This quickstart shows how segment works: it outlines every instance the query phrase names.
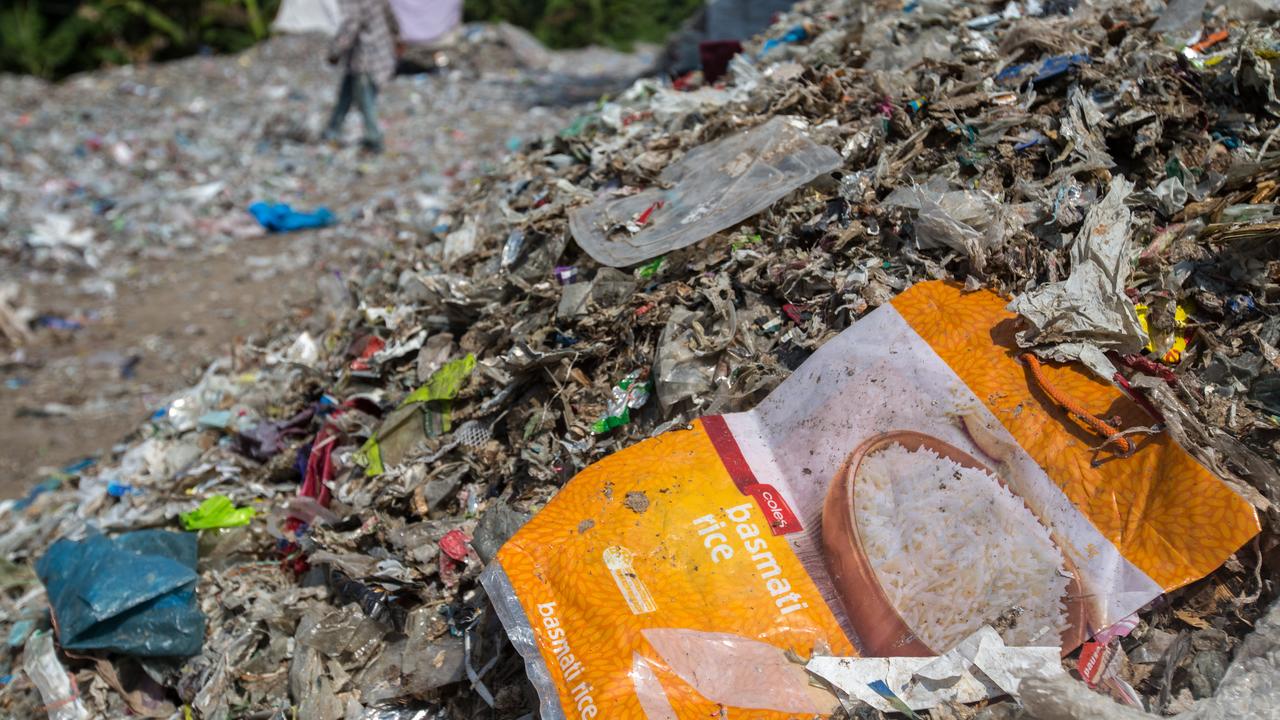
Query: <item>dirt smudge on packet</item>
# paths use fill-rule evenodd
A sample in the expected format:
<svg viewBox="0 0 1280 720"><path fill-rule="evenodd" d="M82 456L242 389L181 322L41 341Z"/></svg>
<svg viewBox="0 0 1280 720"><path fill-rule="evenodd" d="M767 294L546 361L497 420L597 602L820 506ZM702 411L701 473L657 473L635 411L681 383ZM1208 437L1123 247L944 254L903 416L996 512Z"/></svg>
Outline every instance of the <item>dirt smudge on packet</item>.
<svg viewBox="0 0 1280 720"><path fill-rule="evenodd" d="M627 492L625 500L625 504L628 508L637 513L643 513L649 509L650 502L645 492Z"/></svg>

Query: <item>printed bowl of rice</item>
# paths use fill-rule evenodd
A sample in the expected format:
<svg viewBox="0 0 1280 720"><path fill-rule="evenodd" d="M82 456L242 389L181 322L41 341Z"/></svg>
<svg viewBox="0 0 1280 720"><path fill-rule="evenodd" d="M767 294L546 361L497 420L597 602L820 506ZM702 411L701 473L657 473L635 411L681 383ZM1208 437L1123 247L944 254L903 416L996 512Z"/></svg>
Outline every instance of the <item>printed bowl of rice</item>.
<svg viewBox="0 0 1280 720"><path fill-rule="evenodd" d="M1020 497L1011 492L996 472L974 457L936 438L914 431L897 431L873 437L852 452L830 485L824 506L822 533L826 565L866 656L930 656L944 653L982 625L992 625L1009 645L1075 645L1084 621L1084 607L1073 564L1058 550L1046 528Z"/></svg>

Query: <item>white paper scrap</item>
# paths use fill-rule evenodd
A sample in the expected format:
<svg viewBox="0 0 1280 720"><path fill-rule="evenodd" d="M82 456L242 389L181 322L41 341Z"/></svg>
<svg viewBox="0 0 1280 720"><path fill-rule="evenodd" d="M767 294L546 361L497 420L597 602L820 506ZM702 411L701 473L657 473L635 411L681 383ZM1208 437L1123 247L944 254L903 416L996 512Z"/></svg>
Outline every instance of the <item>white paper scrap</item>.
<svg viewBox="0 0 1280 720"><path fill-rule="evenodd" d="M931 657L858 658L821 656L812 658L806 666L809 671L834 686L850 711L861 702L883 711L893 711L893 707L869 686L880 679L904 702L914 710L928 709L946 701L969 703L1005 694L1016 697L1020 680L1030 677L1048 677L1063 673L1058 647L1007 647L993 628L984 625L944 655Z"/></svg>

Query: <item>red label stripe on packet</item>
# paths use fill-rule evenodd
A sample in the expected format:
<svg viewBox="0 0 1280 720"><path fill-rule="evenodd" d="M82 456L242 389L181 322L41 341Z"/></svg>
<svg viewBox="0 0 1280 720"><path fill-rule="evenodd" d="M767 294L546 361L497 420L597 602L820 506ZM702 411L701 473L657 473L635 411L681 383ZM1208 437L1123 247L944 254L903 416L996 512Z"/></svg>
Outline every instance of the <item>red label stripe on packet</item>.
<svg viewBox="0 0 1280 720"><path fill-rule="evenodd" d="M779 491L771 484L759 482L747 463L736 440L722 416L708 416L700 419L706 432L736 487L744 494L754 499L768 520L773 535L784 535L800 531L802 527L800 522Z"/></svg>

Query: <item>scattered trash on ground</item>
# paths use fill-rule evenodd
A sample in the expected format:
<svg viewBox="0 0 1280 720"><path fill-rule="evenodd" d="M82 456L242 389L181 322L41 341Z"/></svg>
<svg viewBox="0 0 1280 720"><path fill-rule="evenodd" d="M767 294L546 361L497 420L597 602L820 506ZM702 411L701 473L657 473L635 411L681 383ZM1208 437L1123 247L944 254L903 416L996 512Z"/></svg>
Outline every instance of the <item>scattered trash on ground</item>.
<svg viewBox="0 0 1280 720"><path fill-rule="evenodd" d="M345 204L307 184L358 186L351 173L304 170L240 188L177 173L149 193L123 193L166 152L208 163L238 158L189 132L153 146L125 135L80 138L86 165L79 174L40 171L23 132L0 134L0 182L31 172L46 181L0 203L6 255L29 267L115 270L117 253L163 248L273 241L244 209L264 197L307 209L328 204L341 223L284 236L302 243L359 231L381 238L340 273L303 264L280 270L314 285L315 309L212 362L194 387L148 401L149 420L95 462L64 465L0 511L0 623L9 633L0 708L16 717L502 718L607 716L617 706L657 719L751 707L761 717L906 713L942 718L1263 717L1273 692L1280 486L1280 321L1275 320L1278 169L1275 8L1268 3L864 3L802 2L726 64L720 85L644 78L589 105L563 104L601 89L510 29L478 29L456 63L535 64L546 72L503 87L543 107L539 127L492 139L501 163L426 169L389 133L388 185ZM45 307L3 286L0 325L14 379L32 371L23 353L45 333L90 334L90 316ZM213 99L172 104L128 70L106 74L115 90L203 126ZM477 72L474 96L447 82L402 108L404 125L432 125L432 107L495 93ZM182 518L215 497L224 510L253 509L247 523L184 531ZM68 571L95 561L156 564L154 579ZM79 409L50 400L25 404L22 417L73 423ZM310 128L264 121L262 143L288 149ZM173 237L175 207L217 230ZM181 618L176 630L124 636L119 627ZM45 116L0 108L0 119L19 130ZM5 77L0 89L29 99L45 88ZM38 326L40 314L82 322L81 331ZM270 92L293 104L284 67ZM928 487L899 489L904 464ZM432 126L436 145L467 130ZM292 38L243 55L285 51ZM129 353L102 359L117 374ZM979 533L997 552L964 542Z"/></svg>

